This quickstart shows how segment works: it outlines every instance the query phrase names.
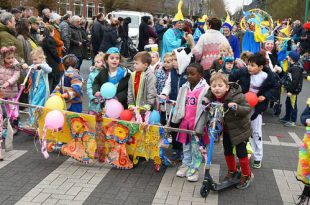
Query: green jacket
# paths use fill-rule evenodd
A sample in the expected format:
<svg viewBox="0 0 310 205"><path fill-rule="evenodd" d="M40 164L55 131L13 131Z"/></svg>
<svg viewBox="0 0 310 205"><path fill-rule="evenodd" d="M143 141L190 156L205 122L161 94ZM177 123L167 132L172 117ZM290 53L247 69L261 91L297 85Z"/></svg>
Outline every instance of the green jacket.
<svg viewBox="0 0 310 205"><path fill-rule="evenodd" d="M6 26L1 23L0 24L0 48L4 46L15 46L17 50L17 54L20 58L24 59L24 55L22 43L15 37L15 31L11 29L10 29Z"/></svg>

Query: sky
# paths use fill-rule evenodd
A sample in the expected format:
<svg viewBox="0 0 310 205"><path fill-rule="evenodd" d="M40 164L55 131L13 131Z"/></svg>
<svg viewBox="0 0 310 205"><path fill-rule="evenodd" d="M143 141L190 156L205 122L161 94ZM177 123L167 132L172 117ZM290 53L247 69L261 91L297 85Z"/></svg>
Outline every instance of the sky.
<svg viewBox="0 0 310 205"><path fill-rule="evenodd" d="M233 14L237 11L242 7L242 4L247 5L251 3L253 1L251 0L224 0L224 2L227 8L231 14Z"/></svg>

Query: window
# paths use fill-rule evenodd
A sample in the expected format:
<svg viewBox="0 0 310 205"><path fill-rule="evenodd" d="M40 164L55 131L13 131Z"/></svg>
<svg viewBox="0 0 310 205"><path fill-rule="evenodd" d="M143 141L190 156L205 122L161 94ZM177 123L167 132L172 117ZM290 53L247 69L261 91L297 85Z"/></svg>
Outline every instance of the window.
<svg viewBox="0 0 310 205"><path fill-rule="evenodd" d="M82 11L83 7L82 0L75 0L74 3L74 15L82 16L80 15L82 15Z"/></svg>
<svg viewBox="0 0 310 205"><path fill-rule="evenodd" d="M69 5L68 2L68 0L61 0L63 1L58 1L59 7L59 8L58 12L61 16L66 14L68 5Z"/></svg>
<svg viewBox="0 0 310 205"><path fill-rule="evenodd" d="M104 8L103 4L99 3L98 6L98 13L106 13L104 12ZM97 15L96 13L95 15Z"/></svg>
<svg viewBox="0 0 310 205"><path fill-rule="evenodd" d="M91 18L95 15L94 8L94 4L92 3L88 3L87 6L87 12L86 17Z"/></svg>

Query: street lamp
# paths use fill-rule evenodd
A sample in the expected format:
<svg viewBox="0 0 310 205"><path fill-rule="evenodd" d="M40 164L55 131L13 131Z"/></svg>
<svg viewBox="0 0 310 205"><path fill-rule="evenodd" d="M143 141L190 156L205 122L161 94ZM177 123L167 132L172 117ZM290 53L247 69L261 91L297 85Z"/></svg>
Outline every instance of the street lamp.
<svg viewBox="0 0 310 205"><path fill-rule="evenodd" d="M309 7L309 2L310 0L306 0L305 13L305 18L304 19L306 23L308 21Z"/></svg>

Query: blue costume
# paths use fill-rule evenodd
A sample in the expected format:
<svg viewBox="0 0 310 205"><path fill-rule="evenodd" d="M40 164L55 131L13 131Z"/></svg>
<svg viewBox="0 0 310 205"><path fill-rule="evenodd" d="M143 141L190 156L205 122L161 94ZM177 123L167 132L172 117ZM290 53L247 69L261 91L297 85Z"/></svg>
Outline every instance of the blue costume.
<svg viewBox="0 0 310 205"><path fill-rule="evenodd" d="M255 41L254 36L254 32L247 30L244 35L242 42L242 52L244 52L248 51L254 53L256 53L260 51L260 43Z"/></svg>
<svg viewBox="0 0 310 205"><path fill-rule="evenodd" d="M229 35L231 36L226 37L229 42L230 45L232 49L234 54L234 58L237 59L235 58L240 58L240 54L239 41L237 37L233 35Z"/></svg>
<svg viewBox="0 0 310 205"><path fill-rule="evenodd" d="M182 46L182 41L184 33L182 30L178 29L174 29L170 28L165 33L163 37L162 52L162 63L164 60L164 55L169 52L172 52L173 50L178 48Z"/></svg>
<svg viewBox="0 0 310 205"><path fill-rule="evenodd" d="M94 67L91 67L90 69L90 73L87 82L87 92L89 100L89 111L100 112L101 110L100 103L95 103L92 101L96 98L93 94L93 84L94 80L99 73L100 71L101 70Z"/></svg>
<svg viewBox="0 0 310 205"><path fill-rule="evenodd" d="M34 105L40 106L44 106L44 105L50 94L48 79L48 73L52 72L52 68L46 63L43 63L38 66L39 69L33 70L30 76L30 78L32 82L31 87L29 93L29 104ZM33 109L30 109L30 123L31 125L35 122L34 121ZM34 65L29 66L33 68Z"/></svg>
<svg viewBox="0 0 310 205"><path fill-rule="evenodd" d="M201 35L205 33L203 28L197 27L195 31L193 36L195 44L197 43Z"/></svg>

